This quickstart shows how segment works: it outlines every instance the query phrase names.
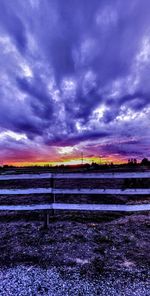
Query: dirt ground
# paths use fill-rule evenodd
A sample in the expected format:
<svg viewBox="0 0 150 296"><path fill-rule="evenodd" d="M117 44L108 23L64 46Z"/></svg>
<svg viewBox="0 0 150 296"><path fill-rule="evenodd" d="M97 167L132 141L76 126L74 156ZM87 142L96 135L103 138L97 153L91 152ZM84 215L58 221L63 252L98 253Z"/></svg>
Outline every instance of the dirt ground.
<svg viewBox="0 0 150 296"><path fill-rule="evenodd" d="M99 215L95 214L83 213L78 214L73 212L69 214L57 212L50 220L49 229L43 229L43 214L34 213L33 215L16 213L18 214L9 213L1 214L0 249L0 266L12 266L22 264L41 266L45 268L52 267L58 267L59 271L65 274L72 272L78 267L80 274L88 277L92 277L107 272L116 271L120 272L124 271L148 273L150 261L149 255L150 251L150 218L148 213L127 215L109 214L104 213Z"/></svg>

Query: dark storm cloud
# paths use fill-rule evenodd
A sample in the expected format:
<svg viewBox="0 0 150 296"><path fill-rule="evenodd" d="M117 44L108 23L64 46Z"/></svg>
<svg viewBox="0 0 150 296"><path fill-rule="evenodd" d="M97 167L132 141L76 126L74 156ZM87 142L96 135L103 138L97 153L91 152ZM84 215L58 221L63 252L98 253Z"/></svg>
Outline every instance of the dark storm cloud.
<svg viewBox="0 0 150 296"><path fill-rule="evenodd" d="M150 103L150 93L148 93L136 92L132 94L128 94L122 97L118 98L117 102L107 99L109 100L105 103L112 108L104 113L103 119L105 123L108 123L112 121L119 115L121 106L126 106L124 107L129 108L134 112L142 111L142 109L147 107Z"/></svg>
<svg viewBox="0 0 150 296"><path fill-rule="evenodd" d="M0 98L1 102L0 115L0 126L2 130L9 130L19 133L25 133L28 139L32 139L36 144L57 145L73 145L88 141L104 140L111 135L115 142L120 136L125 137L139 137L144 134L149 121L150 88L148 78L150 71L150 39L149 35L150 23L150 2L146 0L121 1L117 0L95 0L91 1L83 0L21 0L11 1L0 0L0 65L1 81ZM128 143L122 151L120 147L120 154L125 150L128 154L131 150ZM117 146L109 146L113 153L118 151ZM145 152L147 143L145 139L145 147L139 141L139 145ZM141 128L136 128L139 123Z"/></svg>
<svg viewBox="0 0 150 296"><path fill-rule="evenodd" d="M39 77L36 77L33 82L28 81L27 79L18 77L17 79L18 87L24 92L28 94L31 98L29 101L29 103L31 106L33 112L39 117L43 118L43 117L48 120L49 120L52 118L53 110L52 100L50 95L46 92L46 88L45 86Z"/></svg>
<svg viewBox="0 0 150 296"><path fill-rule="evenodd" d="M106 155L113 154L111 155L115 154L119 156L130 158L132 157L134 158L138 157L142 158L144 157L146 152L148 153L147 144L145 144L141 145L141 141L139 140L134 140L132 141L128 141L120 143L114 144L110 144L104 145L101 147L101 151ZM136 146L136 150L135 148Z"/></svg>
<svg viewBox="0 0 150 296"><path fill-rule="evenodd" d="M14 131L14 132L23 133L27 133L27 134L29 138L41 133L39 129L39 124L41 124L41 121L34 118L32 114L25 104L23 103L13 102L13 98L12 96L12 101L8 100L4 100L1 98L0 118L0 124L1 128Z"/></svg>
<svg viewBox="0 0 150 296"><path fill-rule="evenodd" d="M101 131L102 132L86 132L76 136L67 137L66 139L63 139L62 136L58 137L59 138L54 137L54 139L48 140L47 139L47 144L52 144L56 146L65 146L78 144L78 143L90 140L98 139L102 138L109 137L109 134L110 133Z"/></svg>
<svg viewBox="0 0 150 296"><path fill-rule="evenodd" d="M137 92L133 94L129 94L123 97L119 100L122 105L123 105L127 103L132 109L136 111L136 110L140 110L145 107L150 103L150 93L147 93Z"/></svg>
<svg viewBox="0 0 150 296"><path fill-rule="evenodd" d="M2 27L3 28L7 31L10 36L14 41L15 42L18 49L22 51L24 51L25 50L27 41L26 36L26 30L21 18L20 19L20 14L19 10L16 9L16 7L12 1L9 1L9 3L6 1L1 0L0 3L0 23Z"/></svg>

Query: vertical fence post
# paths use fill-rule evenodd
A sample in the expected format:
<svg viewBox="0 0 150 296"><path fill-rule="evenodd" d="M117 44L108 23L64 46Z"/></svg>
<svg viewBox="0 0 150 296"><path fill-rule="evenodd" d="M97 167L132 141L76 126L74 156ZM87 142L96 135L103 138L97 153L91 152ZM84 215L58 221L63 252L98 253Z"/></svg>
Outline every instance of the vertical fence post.
<svg viewBox="0 0 150 296"><path fill-rule="evenodd" d="M50 184L51 190L51 198L50 202L51 204L55 203L55 194L53 193L54 185L54 178L52 172L51 174ZM50 213L49 215L49 210L47 210L45 211L44 220L44 229L48 229L49 223L49 219ZM54 210L53 207L50 211L51 213L52 218L54 215Z"/></svg>
<svg viewBox="0 0 150 296"><path fill-rule="evenodd" d="M55 181L54 176L55 175L51 174L51 190L52 188L51 195L52 203L55 203L55 192L54 194L53 190L55 186L55 182L54 184ZM54 209L52 207L51 213L53 217L55 213L54 214Z"/></svg>
<svg viewBox="0 0 150 296"><path fill-rule="evenodd" d="M54 184L53 174L51 173L50 185L51 189L51 205L54 201L54 196L53 192ZM49 211L47 210L45 211L44 220L44 229L48 229L49 223ZM54 211L52 208L51 213L52 217L54 215Z"/></svg>
<svg viewBox="0 0 150 296"><path fill-rule="evenodd" d="M44 229L48 229L49 223L49 214L48 210L45 211L44 220Z"/></svg>

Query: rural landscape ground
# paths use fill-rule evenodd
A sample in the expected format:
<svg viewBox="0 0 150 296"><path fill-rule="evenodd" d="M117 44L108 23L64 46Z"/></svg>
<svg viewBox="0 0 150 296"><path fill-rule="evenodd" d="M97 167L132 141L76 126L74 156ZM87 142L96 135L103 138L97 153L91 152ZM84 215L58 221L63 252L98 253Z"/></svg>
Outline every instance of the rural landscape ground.
<svg viewBox="0 0 150 296"><path fill-rule="evenodd" d="M45 215L45 211L25 212L13 212L1 211L0 214L0 277L1 281L0 288L0 295L109 295L138 295L149 296L149 281L148 281L150 261L149 253L150 251L150 219L148 211L132 213L100 212L73 212L57 211L54 213L50 212L50 221L48 230L43 228L43 223ZM59 179L55 181L55 188L104 188L120 188L124 190L127 188L150 188L150 178L140 179L99 179L69 180ZM146 204L150 203L150 195L136 195L128 196L124 195L78 196L73 195L67 196L56 195L55 198L56 202L75 203L130 204ZM37 195L22 196L0 195L0 205L48 203L52 201L51 194ZM44 179L36 180L30 179L25 180L0 180L0 189L33 188L46 188L50 187L50 179ZM28 283L32 280L32 285ZM12 284L11 288L8 286Z"/></svg>

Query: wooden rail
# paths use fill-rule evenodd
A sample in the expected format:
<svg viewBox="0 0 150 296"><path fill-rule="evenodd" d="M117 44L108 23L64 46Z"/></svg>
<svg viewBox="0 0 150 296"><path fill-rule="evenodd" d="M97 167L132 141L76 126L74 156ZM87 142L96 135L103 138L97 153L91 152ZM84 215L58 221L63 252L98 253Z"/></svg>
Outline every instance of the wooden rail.
<svg viewBox="0 0 150 296"><path fill-rule="evenodd" d="M8 205L0 206L0 211L26 211L45 210L59 210L86 211L111 211L128 212L145 211L149 211L150 209L150 204L131 205L113 204L82 204L56 203L53 203L49 204L45 204L17 205Z"/></svg>
<svg viewBox="0 0 150 296"><path fill-rule="evenodd" d="M149 188L145 189L91 189L87 188L75 189L56 189L51 187L49 188L37 188L17 189L0 189L0 195L22 195L27 194L25 195L34 194L49 194L47 193L54 194L59 194L68 195L72 194L79 195L90 195L88 194L95 195L107 195L111 194L116 195L142 195L140 194L146 195L150 195L150 190Z"/></svg>
<svg viewBox="0 0 150 296"><path fill-rule="evenodd" d="M2 180L6 180L33 179L51 179L52 177L56 179L126 179L145 178L150 178L150 172L136 172L138 173L132 172L128 173L126 172L123 172L119 173L53 173L33 174L25 174L5 175L0 174L0 181Z"/></svg>

